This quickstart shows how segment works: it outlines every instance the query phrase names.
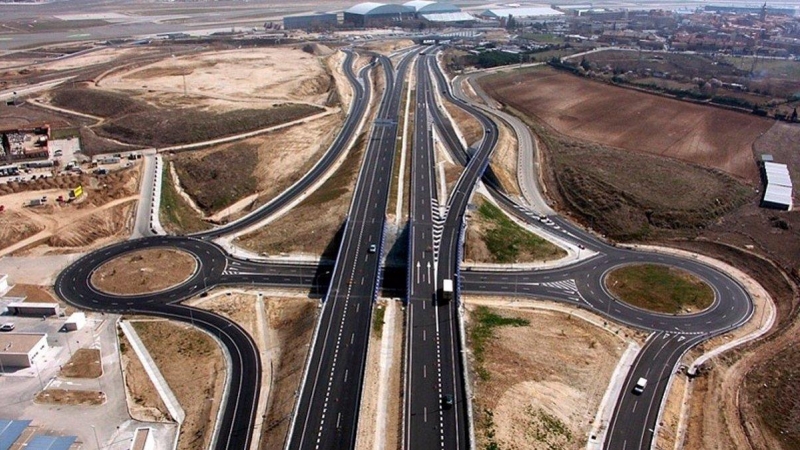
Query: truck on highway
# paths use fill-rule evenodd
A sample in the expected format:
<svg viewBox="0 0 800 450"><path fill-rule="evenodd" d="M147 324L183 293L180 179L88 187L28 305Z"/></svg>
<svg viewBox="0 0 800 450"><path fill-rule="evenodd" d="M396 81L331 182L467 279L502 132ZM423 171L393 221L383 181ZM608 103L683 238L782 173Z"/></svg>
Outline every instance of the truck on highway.
<svg viewBox="0 0 800 450"><path fill-rule="evenodd" d="M441 299L442 303L450 301L453 297L453 279L444 279L443 282L441 292Z"/></svg>

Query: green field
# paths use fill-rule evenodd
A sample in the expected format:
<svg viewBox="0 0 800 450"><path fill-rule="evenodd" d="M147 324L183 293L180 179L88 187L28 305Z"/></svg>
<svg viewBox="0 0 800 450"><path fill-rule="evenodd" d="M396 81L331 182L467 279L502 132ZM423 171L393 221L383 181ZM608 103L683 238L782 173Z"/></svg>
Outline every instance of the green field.
<svg viewBox="0 0 800 450"><path fill-rule="evenodd" d="M651 264L625 266L609 273L606 279L606 284L611 293L621 300L634 306L652 311L671 314L694 313L708 308L714 301L714 292L708 284L687 272L666 266Z"/></svg>
<svg viewBox="0 0 800 450"><path fill-rule="evenodd" d="M496 328L508 326L517 327L527 326L530 322L526 319L505 317L495 313L489 308L485 306L478 306L471 314L469 334L469 340L476 363L476 372L481 379L486 380L490 379L490 374L483 365L486 346L495 336L494 332Z"/></svg>
<svg viewBox="0 0 800 450"><path fill-rule="evenodd" d="M562 257L566 254L563 250L535 234L517 225L496 206L484 200L478 209L479 215L478 221L482 229L481 234L481 239L490 253L490 261L485 262L502 263L527 262L541 260L557 259Z"/></svg>
<svg viewBox="0 0 800 450"><path fill-rule="evenodd" d="M188 205L180 195L170 175L170 163L165 161L162 171L162 180L161 201L159 214L161 222L165 229L171 232L188 233L200 231L210 228L210 224L202 220L195 210Z"/></svg>

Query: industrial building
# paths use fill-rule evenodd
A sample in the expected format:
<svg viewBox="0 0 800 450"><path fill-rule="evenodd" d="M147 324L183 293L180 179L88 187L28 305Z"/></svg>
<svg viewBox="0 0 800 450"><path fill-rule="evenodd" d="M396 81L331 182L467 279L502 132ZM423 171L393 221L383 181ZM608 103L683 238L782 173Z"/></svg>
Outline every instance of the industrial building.
<svg viewBox="0 0 800 450"><path fill-rule="evenodd" d="M429 22L452 26L455 25L470 25L476 22L476 18L468 13L462 12L450 12L446 13L421 14L421 18Z"/></svg>
<svg viewBox="0 0 800 450"><path fill-rule="evenodd" d="M355 5L344 11L344 24L355 27L369 27L390 24L414 17L414 9L401 5L386 4L371 2L366 2Z"/></svg>
<svg viewBox="0 0 800 450"><path fill-rule="evenodd" d="M86 322L86 317L85 313L81 312L75 312L68 317L63 326L63 331L77 331L81 329L85 326Z"/></svg>
<svg viewBox="0 0 800 450"><path fill-rule="evenodd" d="M8 282L8 275L6 274L0 274L0 297L4 296L10 289Z"/></svg>
<svg viewBox="0 0 800 450"><path fill-rule="evenodd" d="M545 18L552 18L565 15L564 13L549 7L518 7L516 8L493 8L483 11L479 16L489 19L502 19L511 16L516 19Z"/></svg>
<svg viewBox="0 0 800 450"><path fill-rule="evenodd" d="M39 317L46 316L60 315L60 306L56 303L47 303L27 302L21 301L19 302L12 302L7 305L8 313L12 315L29 316Z"/></svg>
<svg viewBox="0 0 800 450"><path fill-rule="evenodd" d="M50 139L50 128L47 124L43 126L25 129L0 130L0 163L31 159L45 159L49 157L48 143Z"/></svg>
<svg viewBox="0 0 800 450"><path fill-rule="evenodd" d="M47 339L47 335L43 333L2 333L0 336L0 364L4 369L10 367L19 368L29 367L33 365L33 361L35 357L48 348Z"/></svg>
<svg viewBox="0 0 800 450"><path fill-rule="evenodd" d="M411 9L415 15L420 16L426 14L457 13L461 12L461 8L458 7L449 3L445 3L423 0L414 0L404 3L404 6Z"/></svg>
<svg viewBox="0 0 800 450"><path fill-rule="evenodd" d="M328 29L336 27L338 24L338 15L334 13L322 13L318 14L293 16L287 16L283 18L283 23L284 29L290 30L292 29L311 30Z"/></svg>
<svg viewBox="0 0 800 450"><path fill-rule="evenodd" d="M762 173L766 182L766 186L761 204L762 207L771 208L790 211L793 206L793 188L792 183L787 165L773 162L771 155L762 155Z"/></svg>
<svg viewBox="0 0 800 450"><path fill-rule="evenodd" d="M26 433L26 430L31 426L32 420L14 420L0 419L0 450L16 449L37 450L72 450L80 448L80 443L76 443L78 436L51 436L39 434L34 434L39 427L34 427Z"/></svg>

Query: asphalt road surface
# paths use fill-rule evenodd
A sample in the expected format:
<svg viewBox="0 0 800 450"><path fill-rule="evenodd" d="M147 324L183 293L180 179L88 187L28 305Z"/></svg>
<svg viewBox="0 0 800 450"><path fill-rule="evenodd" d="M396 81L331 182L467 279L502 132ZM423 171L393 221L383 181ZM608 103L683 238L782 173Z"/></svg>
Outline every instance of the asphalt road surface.
<svg viewBox="0 0 800 450"><path fill-rule="evenodd" d="M401 59L396 76L388 58L382 56L378 58L384 73L385 89L378 113L370 131L369 140L347 219L341 245L332 274L332 282L323 303L319 327L315 337L288 444L288 449L339 449L354 448L355 444L371 320L372 307L378 292L386 213L397 138L397 126L400 102L406 70L416 53L411 52Z"/></svg>
<svg viewBox="0 0 800 450"><path fill-rule="evenodd" d="M451 305L444 301L440 292L443 278L439 276L439 248L447 212L444 205L439 205L435 168L435 162L431 122L428 117L428 110L437 105L429 103L432 87L428 78L428 56L422 56L418 61L411 171L411 194L407 301L405 407L403 447L409 449L468 448L469 438L460 360L456 357L458 320ZM444 396L452 396L454 405L444 404Z"/></svg>
<svg viewBox="0 0 800 450"><path fill-rule="evenodd" d="M409 296L409 338L414 340L409 352L409 412L404 419L406 448L466 448L469 437L458 329L460 292L553 299L589 309L616 321L654 332L628 375L605 441L607 449L649 448L666 385L682 353L699 342L743 324L753 313L752 303L741 286L725 274L693 259L624 249L610 245L558 216L540 217L510 199L494 187L486 167L498 131L484 112L453 98L441 79L437 84L443 95L478 118L486 131L476 150L468 152L458 145L436 105L429 76L427 56L421 56L415 109L426 125L415 130L412 202L413 227L409 269L386 269L393 275L381 278L384 221L396 141L398 112L404 76L414 51L400 63L396 77L385 57L379 60L388 80L377 118L373 125L336 265L268 264L234 258L209 240L192 237L153 237L120 243L92 252L65 269L56 280L55 289L60 298L79 308L99 311L153 314L195 324L218 336L232 360L229 400L223 407L217 440L217 449L245 449L249 447L260 385L260 357L252 340L238 325L212 313L179 305L181 301L219 285L251 285L306 288L325 296L319 330L313 346L289 444L290 448L353 448L372 305L377 289L403 290L406 282ZM544 270L506 271L459 271L464 212L475 184L481 176L500 205L509 213L598 255L568 266ZM678 316L650 313L617 301L603 287L606 272L623 264L647 262L679 267L704 279L715 289L716 299L712 307L698 314ZM195 255L199 268L186 282L154 295L114 296L93 288L90 275L103 263L130 251L161 246L178 248ZM432 181L430 137L427 124L431 122L450 149L467 167L444 205L433 206L436 183ZM435 302L436 292L443 279L456 280L456 300L446 303ZM362 84L350 73L350 81L361 87L362 102L368 98L366 71L361 73ZM632 395L632 384L641 376L649 380L643 395ZM456 405L449 409L438 409L442 394L453 394ZM357 116L359 102L354 102L350 116ZM435 415L431 422L425 421L425 410Z"/></svg>
<svg viewBox="0 0 800 450"><path fill-rule="evenodd" d="M637 359L629 374L625 388L618 399L611 427L606 436L606 449L650 448L656 423L667 384L678 362L685 352L701 341L739 326L749 319L753 311L752 303L743 288L734 280L713 268L684 258L626 250L609 245L582 229L556 216L549 218L538 216L515 202L499 189L492 174L484 175L485 183L495 198L505 210L532 225L544 228L583 248L599 252L599 256L563 269L512 273L469 273L480 280L470 285L464 276L464 288L485 294L524 295L572 302L581 307L588 307L613 319L641 329L661 331L650 340ZM699 276L710 284L715 291L717 301L707 310L691 316L674 316L650 313L617 301L606 290L604 280L606 274L619 265L633 262L664 264L682 268ZM460 155L469 156L460 146L455 134L446 130L450 125L440 113L437 120L446 144L453 154L462 162ZM455 99L448 88L442 90L443 96L476 117L487 131L488 118L473 106L465 109L466 102ZM639 376L647 376L655 376L646 390L639 396L633 396L632 388ZM439 86L448 86L442 73L436 69ZM529 197L542 198L538 192L530 192ZM532 182L529 189L539 189Z"/></svg>
<svg viewBox="0 0 800 450"><path fill-rule="evenodd" d="M221 248L209 242L186 238L158 237L128 241L110 246L84 256L58 275L54 287L57 295L72 305L82 309L114 313L140 313L154 315L193 324L216 336L231 359L227 402L223 405L217 428L215 449L233 450L250 448L261 381L261 363L257 347L249 334L238 325L219 315L200 309L179 305L177 303L210 287L208 279L218 279L227 264L226 254ZM177 248L192 254L200 263L198 269L184 284L156 294L132 296L111 295L98 290L91 284L91 276L102 264L128 252L155 247Z"/></svg>

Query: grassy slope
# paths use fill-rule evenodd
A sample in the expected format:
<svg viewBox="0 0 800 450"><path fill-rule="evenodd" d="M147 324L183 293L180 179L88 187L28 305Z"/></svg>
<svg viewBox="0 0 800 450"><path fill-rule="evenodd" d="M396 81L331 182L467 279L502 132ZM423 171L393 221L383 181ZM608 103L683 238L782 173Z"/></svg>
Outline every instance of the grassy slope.
<svg viewBox="0 0 800 450"><path fill-rule="evenodd" d="M472 312L470 324L468 332L470 346L476 362L476 371L482 380L487 380L491 377L489 373L483 365L486 346L494 337L494 330L499 327L508 326L519 327L528 325L530 321L520 318L510 318L498 315L489 308L481 305Z"/></svg>
<svg viewBox="0 0 800 450"><path fill-rule="evenodd" d="M607 276L606 283L610 291L620 299L635 306L657 312L674 314L679 313L686 309L696 312L710 306L714 300L714 293L708 284L697 278L685 272L666 266L650 264L626 266L615 270Z"/></svg>
<svg viewBox="0 0 800 450"><path fill-rule="evenodd" d="M624 240L644 240L668 232L681 235L691 234L706 227L720 217L754 198L755 191L732 177L721 172L665 158L633 153L579 140L562 135L509 107L509 111L523 119L542 143L552 167L551 175L563 200L588 225L613 239Z"/></svg>
<svg viewBox="0 0 800 450"><path fill-rule="evenodd" d="M478 209L479 217L475 222L479 223L481 228L480 237L491 255L490 260L484 262L502 263L525 262L560 258L566 254L563 250L540 237L519 226L509 218L496 206L484 200Z"/></svg>
<svg viewBox="0 0 800 450"><path fill-rule="evenodd" d="M170 175L170 162L165 161L162 171L162 183L160 211L159 211L161 223L167 231L175 233L190 233L204 230L210 228L210 224L202 220L197 213L186 203L177 190Z"/></svg>
<svg viewBox="0 0 800 450"><path fill-rule="evenodd" d="M206 155L201 158L194 158L189 154L180 154L174 159L175 168L185 190L206 213L214 213L221 210L258 190L258 181L253 172L258 163L258 154L257 145L238 143L222 151L217 151Z"/></svg>
<svg viewBox="0 0 800 450"><path fill-rule="evenodd" d="M319 254L326 258L335 258L341 237L339 233L343 220L346 216L361 161L366 145L366 135L362 133L357 138L354 145L340 167L316 190L286 214L265 227L237 239L237 245L258 253L275 254L285 252L297 252Z"/></svg>
<svg viewBox="0 0 800 450"><path fill-rule="evenodd" d="M286 104L264 110L247 109L216 113L192 109L167 110L157 109L151 111L132 113L106 122L99 127L98 134L129 143L153 146L164 146L186 144L204 141L256 130L295 120L322 112L318 107L301 104Z"/></svg>

